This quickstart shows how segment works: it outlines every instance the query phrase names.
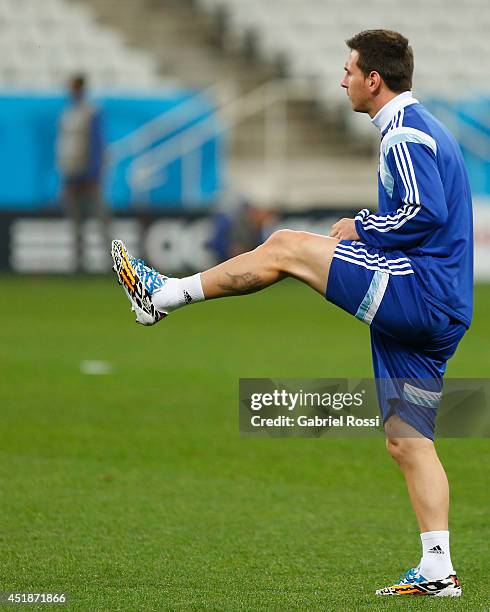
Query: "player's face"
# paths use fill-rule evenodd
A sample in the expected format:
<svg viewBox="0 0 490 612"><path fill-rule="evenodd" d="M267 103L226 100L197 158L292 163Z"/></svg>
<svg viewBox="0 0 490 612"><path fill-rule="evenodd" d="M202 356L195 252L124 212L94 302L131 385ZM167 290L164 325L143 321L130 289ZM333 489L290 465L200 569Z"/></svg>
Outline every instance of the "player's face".
<svg viewBox="0 0 490 612"><path fill-rule="evenodd" d="M346 91L354 111L361 112L368 112L370 108L371 93L367 82L368 80L358 66L357 61L359 56L357 51L353 50L348 57L344 66L345 75L340 84Z"/></svg>

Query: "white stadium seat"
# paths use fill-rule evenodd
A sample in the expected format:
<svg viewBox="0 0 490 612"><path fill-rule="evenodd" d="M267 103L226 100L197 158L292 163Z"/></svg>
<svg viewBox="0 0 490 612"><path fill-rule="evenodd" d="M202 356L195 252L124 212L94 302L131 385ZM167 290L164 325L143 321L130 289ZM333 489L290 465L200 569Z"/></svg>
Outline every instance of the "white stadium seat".
<svg viewBox="0 0 490 612"><path fill-rule="evenodd" d="M58 88L64 85L67 77L77 71L85 71L93 84L102 88L115 86L127 89L153 88L161 83L153 56L142 52L137 52L126 46L120 34L97 23L88 7L65 0L0 0L0 88Z"/></svg>
<svg viewBox="0 0 490 612"><path fill-rule="evenodd" d="M230 32L239 36L252 33L257 43L257 50L268 60L281 59L292 76L308 78L314 82L325 105L331 108L345 102L345 94L339 86L344 62L348 52L344 40L360 30L386 26L406 34L414 47L416 66L413 90L418 97L440 95L451 97L464 94L467 88L474 87L481 91L490 91L490 50L490 0L411 0L410 4L403 0L314 0L198 0L204 9L213 12L218 8L225 11Z"/></svg>

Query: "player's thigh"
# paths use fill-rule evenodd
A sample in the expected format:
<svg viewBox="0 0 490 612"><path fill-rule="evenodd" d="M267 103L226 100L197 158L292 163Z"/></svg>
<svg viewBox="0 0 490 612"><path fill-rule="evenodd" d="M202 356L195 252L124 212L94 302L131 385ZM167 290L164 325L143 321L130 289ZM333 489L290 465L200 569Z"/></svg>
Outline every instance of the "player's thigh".
<svg viewBox="0 0 490 612"><path fill-rule="evenodd" d="M331 262L326 299L375 329L399 340L403 339L408 343L424 343L432 325L424 299L410 261L402 252L385 253L381 250L353 241L340 241L337 246Z"/></svg>
<svg viewBox="0 0 490 612"><path fill-rule="evenodd" d="M289 274L305 283L323 295L325 295L332 257L339 240L314 233L298 231L287 232L283 235L283 239L288 243L285 252L285 271Z"/></svg>

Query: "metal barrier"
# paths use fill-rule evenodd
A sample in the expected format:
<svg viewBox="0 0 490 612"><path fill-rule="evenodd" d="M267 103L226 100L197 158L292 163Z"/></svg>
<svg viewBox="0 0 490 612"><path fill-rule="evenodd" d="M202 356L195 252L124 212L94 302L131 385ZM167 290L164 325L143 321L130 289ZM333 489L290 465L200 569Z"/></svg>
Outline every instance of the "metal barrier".
<svg viewBox="0 0 490 612"><path fill-rule="evenodd" d="M305 81L287 80L273 80L266 83L238 98L229 83L219 83L199 93L194 97L149 122L131 134L111 145L109 151L109 165L113 167L124 158L134 156L127 170L127 179L131 189L133 202L144 202L150 191L165 182L165 168L177 160L182 160L181 180L183 207L192 208L197 199L196 187L200 180L202 146L211 139L228 133L242 122L256 114L265 113L264 162L266 171L272 167L284 166L287 142L287 123L286 104L292 100L314 100L314 92L311 85ZM174 131L179 123L183 125L198 114L199 104L211 97L217 100L216 112L157 145L164 137ZM270 197L278 195L279 185L271 185Z"/></svg>

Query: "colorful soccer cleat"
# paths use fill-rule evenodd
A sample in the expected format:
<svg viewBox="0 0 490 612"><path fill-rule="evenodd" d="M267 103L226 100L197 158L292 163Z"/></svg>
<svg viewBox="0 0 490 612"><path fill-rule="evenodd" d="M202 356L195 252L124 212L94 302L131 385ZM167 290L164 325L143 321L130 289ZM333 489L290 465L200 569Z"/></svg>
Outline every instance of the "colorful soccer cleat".
<svg viewBox="0 0 490 612"><path fill-rule="evenodd" d="M451 575L446 578L438 580L430 580L419 574L418 568L412 568L400 577L399 582L391 586L376 590L376 595L391 595L400 596L409 595L424 596L447 597L459 597L462 593L461 585L456 575Z"/></svg>
<svg viewBox="0 0 490 612"><path fill-rule="evenodd" d="M167 277L148 267L143 260L132 257L121 240L113 240L111 252L114 263L113 269L117 275L118 281L123 287L131 304L131 310L136 313L136 322L146 326L154 325L167 315L167 313L157 311L153 305L152 300L153 292L164 285Z"/></svg>

